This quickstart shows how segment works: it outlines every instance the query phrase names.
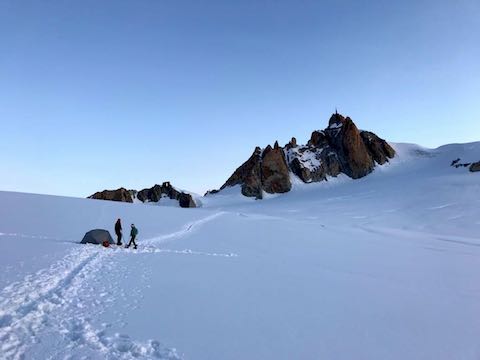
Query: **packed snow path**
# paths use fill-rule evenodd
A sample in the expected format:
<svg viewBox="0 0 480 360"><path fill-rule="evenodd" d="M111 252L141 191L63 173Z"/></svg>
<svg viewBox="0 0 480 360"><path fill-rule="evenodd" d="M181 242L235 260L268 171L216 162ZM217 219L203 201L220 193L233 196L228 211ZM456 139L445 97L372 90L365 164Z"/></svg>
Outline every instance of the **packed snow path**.
<svg viewBox="0 0 480 360"><path fill-rule="evenodd" d="M107 336L105 331L111 324L93 325L92 320L99 316L105 309L126 296L121 287L121 279L114 275L128 270L119 268L118 255L150 253L169 253L185 255L231 257L236 254L209 253L189 250L174 250L155 247L151 244L180 238L189 234L202 225L222 215L222 213L217 213L187 224L181 230L146 240L140 249L135 250L113 247L108 249L92 245L78 245L65 257L48 268L26 277L23 281L11 284L0 291L0 325L1 359L39 359L43 358L58 359L76 358L75 353L80 351L84 358L113 359L133 359L144 358L179 359L175 350L164 347L157 340L150 340L144 343L132 340L128 335L117 333L113 336ZM47 238L42 236L31 236L20 234L1 234L23 238ZM135 292L141 298L141 286L146 286L143 278ZM47 350L54 350L53 352L43 353Z"/></svg>

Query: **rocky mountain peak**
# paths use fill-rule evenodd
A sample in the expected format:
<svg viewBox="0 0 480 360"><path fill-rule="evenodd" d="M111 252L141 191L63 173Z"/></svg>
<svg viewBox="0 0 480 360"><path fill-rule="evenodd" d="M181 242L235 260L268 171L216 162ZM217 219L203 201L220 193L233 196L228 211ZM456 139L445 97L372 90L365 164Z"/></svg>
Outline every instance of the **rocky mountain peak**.
<svg viewBox="0 0 480 360"><path fill-rule="evenodd" d="M332 114L329 120L329 128L336 127L343 125L346 123L347 119L351 121L351 119L347 117L347 118L337 112L336 112Z"/></svg>
<svg viewBox="0 0 480 360"><path fill-rule="evenodd" d="M220 189L241 184L242 194L262 199L263 193L279 193L288 192L291 188L290 173L296 174L303 182L326 181L328 176L337 177L341 172L354 179L360 178L369 174L374 168L376 164L383 164L395 156L395 151L387 142L373 133L359 130L351 119L335 112L330 118L326 129L313 131L307 145L299 145L294 137L283 149L276 141L273 147L269 145L262 151L258 146L251 157L234 172L234 173Z"/></svg>

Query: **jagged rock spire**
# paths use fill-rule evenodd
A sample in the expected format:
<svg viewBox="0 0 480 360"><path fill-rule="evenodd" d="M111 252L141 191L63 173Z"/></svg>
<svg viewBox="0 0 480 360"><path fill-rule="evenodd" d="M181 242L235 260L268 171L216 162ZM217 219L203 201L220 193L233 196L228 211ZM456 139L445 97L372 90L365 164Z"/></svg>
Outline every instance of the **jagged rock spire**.
<svg viewBox="0 0 480 360"><path fill-rule="evenodd" d="M350 118L342 116L335 108L335 113L331 115L328 127L322 131L314 131L307 146L298 145L294 137L283 149L276 140L273 147L269 145L262 151L258 147L249 159L235 171L222 188L239 184L242 186L242 193L247 196L254 196L261 199L263 191L270 193L282 193L291 189L290 171L298 176L305 182L319 181L326 180L327 176L336 176L343 173L354 179L365 176L372 171L376 163L382 164L395 156L395 152L386 141L372 133L359 130Z"/></svg>

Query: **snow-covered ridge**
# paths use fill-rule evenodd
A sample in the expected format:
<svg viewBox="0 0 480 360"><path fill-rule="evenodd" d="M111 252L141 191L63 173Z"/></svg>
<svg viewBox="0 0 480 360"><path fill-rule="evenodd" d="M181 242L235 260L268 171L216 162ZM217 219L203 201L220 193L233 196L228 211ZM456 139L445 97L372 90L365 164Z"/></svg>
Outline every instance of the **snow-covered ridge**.
<svg viewBox="0 0 480 360"><path fill-rule="evenodd" d="M284 149L287 162L290 163L296 158L302 163L305 168L312 172L318 169L321 165L321 154L324 149L322 148L312 148L308 146L299 146L295 147Z"/></svg>

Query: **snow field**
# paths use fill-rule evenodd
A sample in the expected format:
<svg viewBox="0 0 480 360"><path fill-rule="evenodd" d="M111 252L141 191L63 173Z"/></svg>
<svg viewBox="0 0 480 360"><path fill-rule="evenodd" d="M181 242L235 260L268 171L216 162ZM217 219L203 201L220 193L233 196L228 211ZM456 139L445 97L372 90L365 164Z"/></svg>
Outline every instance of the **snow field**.
<svg viewBox="0 0 480 360"><path fill-rule="evenodd" d="M266 200L257 201L240 196L238 187L202 199L203 209L183 209L0 192L0 359L230 359L479 359L478 336L480 332L480 287L479 283L480 233L480 175L449 167L450 161L459 157L464 161L480 161L480 143L447 146L432 150L396 143L398 157L365 178L354 181L344 177L307 185L295 180L293 190L289 194L268 196ZM121 217L126 230L133 221L140 230L138 250L77 245L85 232L93 228L112 229L117 217Z"/></svg>

